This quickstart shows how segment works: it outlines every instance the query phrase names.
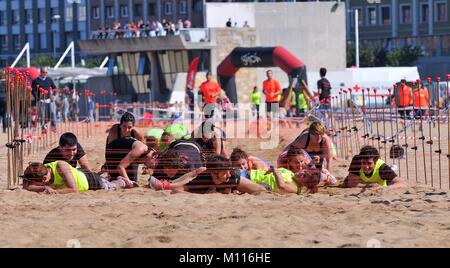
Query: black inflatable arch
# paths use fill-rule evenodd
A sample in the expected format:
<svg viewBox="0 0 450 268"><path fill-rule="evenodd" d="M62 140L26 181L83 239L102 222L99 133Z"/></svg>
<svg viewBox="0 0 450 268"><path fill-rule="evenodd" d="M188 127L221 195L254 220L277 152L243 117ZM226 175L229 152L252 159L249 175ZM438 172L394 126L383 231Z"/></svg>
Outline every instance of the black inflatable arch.
<svg viewBox="0 0 450 268"><path fill-rule="evenodd" d="M222 88L225 90L231 102L237 103L237 93L235 79L235 74L240 68L269 67L277 66L278 67L288 74L290 87L292 86L293 78L299 78L306 81L306 67L302 61L301 61L282 46L275 47L237 47L218 65L217 70L218 78Z"/></svg>

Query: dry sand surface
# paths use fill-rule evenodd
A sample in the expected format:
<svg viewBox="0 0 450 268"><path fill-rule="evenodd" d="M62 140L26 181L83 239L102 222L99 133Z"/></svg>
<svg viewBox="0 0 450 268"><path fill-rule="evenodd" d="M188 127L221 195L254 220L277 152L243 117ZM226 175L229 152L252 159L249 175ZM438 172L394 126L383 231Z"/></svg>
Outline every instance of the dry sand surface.
<svg viewBox="0 0 450 268"><path fill-rule="evenodd" d="M78 239L82 247L291 247L365 247L370 239L377 239L382 247L450 247L450 195L448 191L436 189L423 185L414 185L410 181L411 186L408 190L360 193L360 189L343 189L335 187L321 188L318 194L310 195L280 195L276 194L238 195L210 194L206 195L182 194L171 195L168 191L157 192L144 187L114 192L101 191L78 194L47 196L18 189L13 191L5 190L0 191L0 247L66 247L68 239ZM233 139L230 146L237 146L273 162L282 148L298 135L300 129L281 129L282 140L276 150L261 150L257 139ZM93 166L98 169L103 162L105 134L100 131L88 138L79 139L87 152ZM6 177L5 135L0 134L0 185L4 190ZM349 160L340 159L333 165L338 176L345 176ZM31 158L35 160L42 160L46 154L42 153ZM142 177L141 184L146 183Z"/></svg>

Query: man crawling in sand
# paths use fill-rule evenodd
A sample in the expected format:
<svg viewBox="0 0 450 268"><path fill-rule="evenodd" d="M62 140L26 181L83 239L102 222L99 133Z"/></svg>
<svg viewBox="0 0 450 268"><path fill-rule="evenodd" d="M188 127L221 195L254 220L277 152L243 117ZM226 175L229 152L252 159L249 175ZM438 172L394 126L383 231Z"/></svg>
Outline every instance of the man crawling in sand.
<svg viewBox="0 0 450 268"><path fill-rule="evenodd" d="M361 149L359 154L353 157L351 164L349 168L349 173L344 182L344 187L357 187L364 186L362 187L402 188L406 188L407 186L406 182L397 175L384 161L380 159L380 155L377 149L371 146L366 146Z"/></svg>

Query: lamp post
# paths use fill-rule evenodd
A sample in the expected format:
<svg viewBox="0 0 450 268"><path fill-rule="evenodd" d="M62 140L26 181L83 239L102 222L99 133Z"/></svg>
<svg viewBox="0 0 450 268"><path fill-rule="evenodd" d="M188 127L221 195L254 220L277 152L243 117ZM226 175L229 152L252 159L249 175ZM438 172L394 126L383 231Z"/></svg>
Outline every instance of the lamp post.
<svg viewBox="0 0 450 268"><path fill-rule="evenodd" d="M57 35L56 27L54 27L53 32L53 57L56 58L56 33ZM58 14L54 14L56 15L53 15L52 20L53 18L53 22L59 22L59 19L62 17Z"/></svg>
<svg viewBox="0 0 450 268"><path fill-rule="evenodd" d="M359 68L359 26L358 9L355 9L355 49L356 67Z"/></svg>

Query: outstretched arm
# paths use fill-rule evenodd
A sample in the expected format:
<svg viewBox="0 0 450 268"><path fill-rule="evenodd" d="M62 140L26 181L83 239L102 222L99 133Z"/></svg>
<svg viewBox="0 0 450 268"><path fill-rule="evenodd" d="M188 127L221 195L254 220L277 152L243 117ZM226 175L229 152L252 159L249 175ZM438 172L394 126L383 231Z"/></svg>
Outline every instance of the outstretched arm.
<svg viewBox="0 0 450 268"><path fill-rule="evenodd" d="M241 192L253 194L254 193L263 192L267 192L267 191L263 186L245 178L241 177L237 190Z"/></svg>

